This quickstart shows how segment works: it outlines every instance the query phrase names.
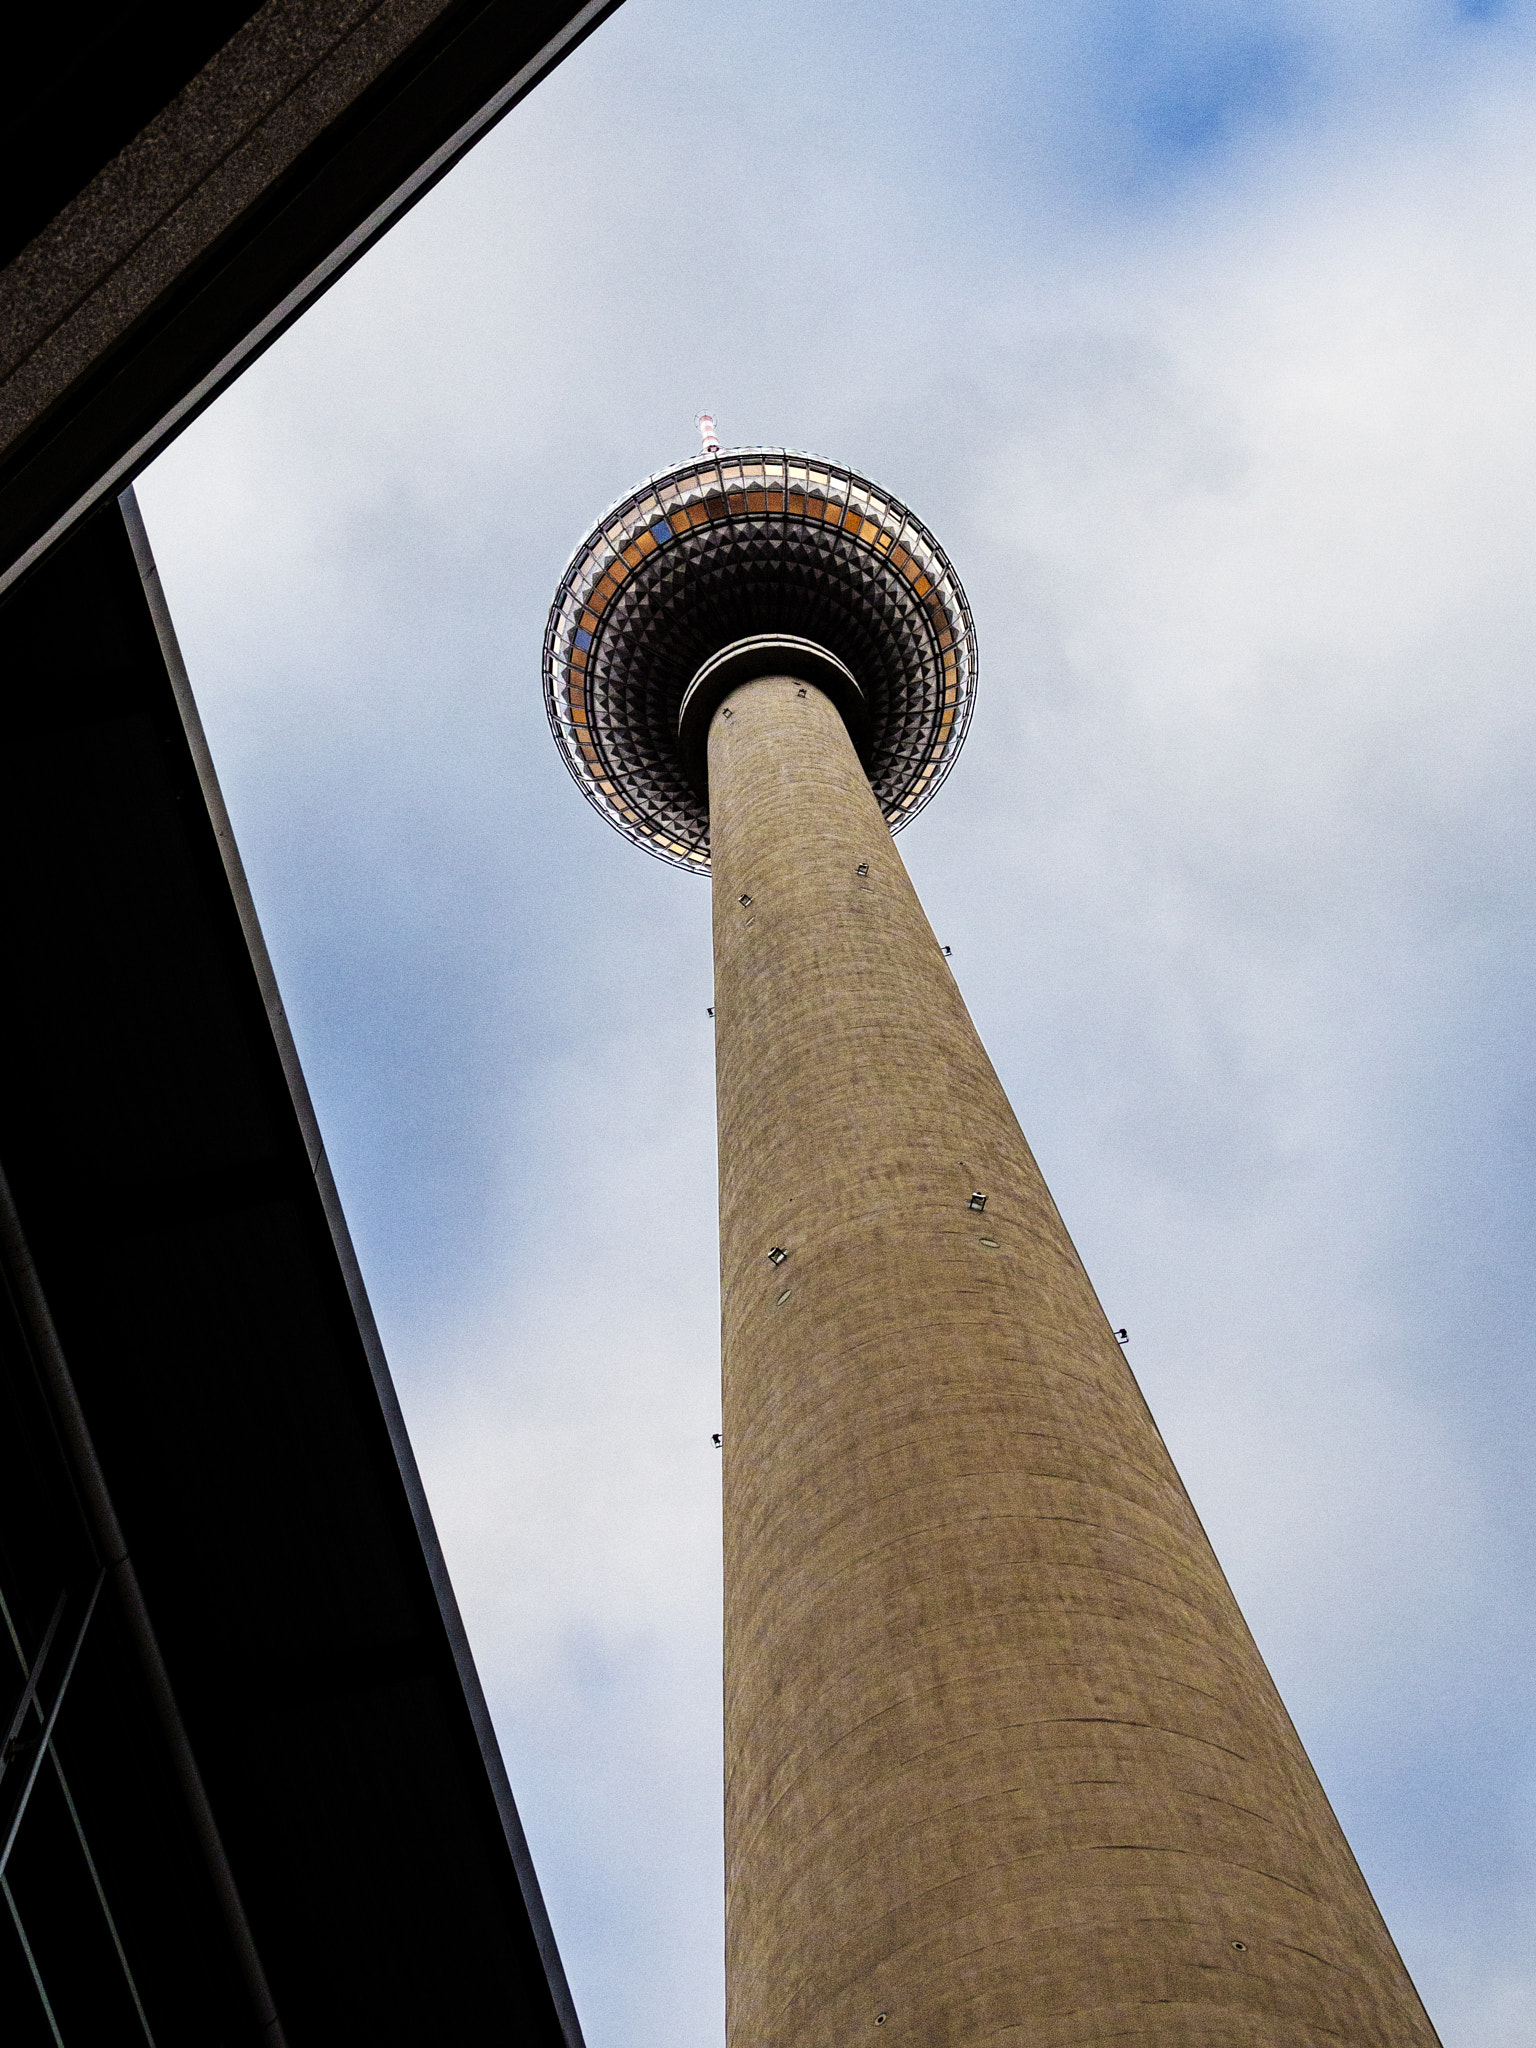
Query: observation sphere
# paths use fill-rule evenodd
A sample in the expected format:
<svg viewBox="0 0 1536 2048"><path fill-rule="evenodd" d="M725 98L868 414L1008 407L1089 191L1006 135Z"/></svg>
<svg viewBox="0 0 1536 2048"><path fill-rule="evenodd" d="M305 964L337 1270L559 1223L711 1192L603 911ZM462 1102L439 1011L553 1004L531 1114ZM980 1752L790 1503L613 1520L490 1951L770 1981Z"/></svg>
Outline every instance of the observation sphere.
<svg viewBox="0 0 1536 2048"><path fill-rule="evenodd" d="M594 807L638 846L677 866L708 871L708 799L679 739L679 713L692 679L721 650L756 636L796 637L828 652L856 681L865 712L857 740L877 801L895 832L931 798L959 751L970 717L976 680L975 632L964 590L940 545L911 511L887 492L845 467L786 449L724 450L654 474L597 521L570 559L550 613L543 648L543 686L550 725L571 773Z"/></svg>

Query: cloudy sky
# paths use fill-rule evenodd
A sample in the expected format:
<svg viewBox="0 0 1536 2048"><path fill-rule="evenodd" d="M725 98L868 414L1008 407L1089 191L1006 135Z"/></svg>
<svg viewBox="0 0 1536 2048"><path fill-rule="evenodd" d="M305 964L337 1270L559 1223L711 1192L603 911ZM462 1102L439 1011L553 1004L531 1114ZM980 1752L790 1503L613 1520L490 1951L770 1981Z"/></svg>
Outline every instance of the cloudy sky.
<svg viewBox="0 0 1536 2048"><path fill-rule="evenodd" d="M853 463L907 498L943 539L970 591L981 643L981 693L965 756L902 847L992 1054L1447 2048L1536 2045L1532 1272L1536 567L1536 5L1530 0L839 0L631 0L155 465L139 493L592 2048L711 2048L721 2039L717 1317L707 888L625 845L578 797L544 727L537 668L544 609L582 529L641 475L693 452L693 413L712 405L726 441L788 443Z"/></svg>

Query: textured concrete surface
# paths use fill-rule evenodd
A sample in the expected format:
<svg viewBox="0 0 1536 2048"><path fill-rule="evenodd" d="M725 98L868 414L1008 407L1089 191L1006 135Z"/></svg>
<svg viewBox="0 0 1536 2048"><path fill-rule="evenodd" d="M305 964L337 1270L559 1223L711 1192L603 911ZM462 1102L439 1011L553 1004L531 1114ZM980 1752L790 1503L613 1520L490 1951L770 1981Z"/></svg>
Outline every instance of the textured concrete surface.
<svg viewBox="0 0 1536 2048"><path fill-rule="evenodd" d="M450 0L270 0L165 109L0 275L0 453L10 446L180 278L188 268L447 8Z"/></svg>
<svg viewBox="0 0 1536 2048"><path fill-rule="evenodd" d="M735 2048L1133 2043L1168 2048L1434 2043L1434 2034L1246 1627L987 1059L836 713L816 691L776 678L744 686L717 712L710 735L723 1298L728 2042Z"/></svg>

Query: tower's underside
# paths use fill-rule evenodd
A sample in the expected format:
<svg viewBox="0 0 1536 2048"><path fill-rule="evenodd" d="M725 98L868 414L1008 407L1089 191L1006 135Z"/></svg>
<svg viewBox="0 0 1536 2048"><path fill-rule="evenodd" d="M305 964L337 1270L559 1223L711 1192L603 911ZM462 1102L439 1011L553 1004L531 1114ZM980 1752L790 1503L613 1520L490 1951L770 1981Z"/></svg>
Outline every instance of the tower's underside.
<svg viewBox="0 0 1536 2048"><path fill-rule="evenodd" d="M568 565L549 617L543 655L545 701L552 731L574 779L595 808L638 846L674 864L703 873L709 866L708 792L679 752L678 718L691 680L723 647L757 636L789 634L814 641L855 675L865 708L865 761L878 801L895 832L930 800L956 756L969 718L975 687L975 636L964 593L940 545L913 512L872 481L837 463L783 449L735 449L661 471L610 509L585 538Z"/></svg>
<svg viewBox="0 0 1536 2048"><path fill-rule="evenodd" d="M709 735L724 1302L728 2019L732 2048L850 2048L850 2044L1156 2044L1156 2048L1429 2045L1436 2039L1246 1627L968 1017L838 713L814 688L772 678L741 687L716 714Z"/></svg>

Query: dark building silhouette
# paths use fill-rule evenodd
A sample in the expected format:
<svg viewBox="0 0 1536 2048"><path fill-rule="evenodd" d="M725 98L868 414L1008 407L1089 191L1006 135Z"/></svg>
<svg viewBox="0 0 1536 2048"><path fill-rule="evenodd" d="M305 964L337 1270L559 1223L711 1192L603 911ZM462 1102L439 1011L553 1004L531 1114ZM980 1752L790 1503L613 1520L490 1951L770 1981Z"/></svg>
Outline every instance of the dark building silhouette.
<svg viewBox="0 0 1536 2048"><path fill-rule="evenodd" d="M579 2048L580 2034L131 494L134 473L609 10L614 0L234 0L190 9L63 6L9 22L0 154L0 943L6 967L0 1050L0 2028L6 2048L225 2048L474 2041Z"/></svg>

